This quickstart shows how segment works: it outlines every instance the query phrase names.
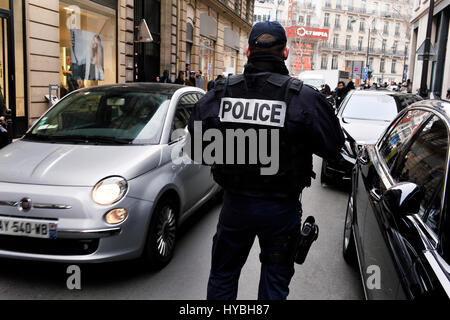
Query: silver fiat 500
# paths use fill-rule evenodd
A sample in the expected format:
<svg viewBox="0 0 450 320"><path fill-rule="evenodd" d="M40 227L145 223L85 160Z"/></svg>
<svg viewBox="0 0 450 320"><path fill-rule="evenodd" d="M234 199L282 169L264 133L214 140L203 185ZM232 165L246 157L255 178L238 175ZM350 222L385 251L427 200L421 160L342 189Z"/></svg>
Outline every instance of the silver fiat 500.
<svg viewBox="0 0 450 320"><path fill-rule="evenodd" d="M20 140L0 150L0 257L65 262L101 262L130 259L142 256L152 266L161 268L169 262L173 254L178 226L196 209L219 192L220 188L213 181L209 167L174 160L173 154L182 157L175 150L186 143L186 136L172 133L183 131L187 124L193 106L204 95L204 91L198 88L161 84L128 84L105 86L79 90L68 95L43 115Z"/></svg>

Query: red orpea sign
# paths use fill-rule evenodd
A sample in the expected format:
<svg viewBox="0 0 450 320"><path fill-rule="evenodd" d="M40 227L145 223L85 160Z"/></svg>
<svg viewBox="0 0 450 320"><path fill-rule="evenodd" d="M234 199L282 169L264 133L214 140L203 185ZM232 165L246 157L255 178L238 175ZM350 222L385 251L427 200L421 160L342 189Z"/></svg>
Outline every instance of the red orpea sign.
<svg viewBox="0 0 450 320"><path fill-rule="evenodd" d="M314 28L299 26L292 26L286 28L287 37L290 38L294 37L301 38L315 39L328 40L329 38L329 29L324 29Z"/></svg>

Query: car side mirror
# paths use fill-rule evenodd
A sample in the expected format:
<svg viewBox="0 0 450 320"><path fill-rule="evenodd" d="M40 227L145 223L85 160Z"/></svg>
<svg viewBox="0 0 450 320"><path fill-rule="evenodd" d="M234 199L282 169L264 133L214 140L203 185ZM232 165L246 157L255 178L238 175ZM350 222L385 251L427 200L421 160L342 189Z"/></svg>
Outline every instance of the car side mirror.
<svg viewBox="0 0 450 320"><path fill-rule="evenodd" d="M424 195L421 188L417 185L413 183L407 182L403 182L398 184L397 184L385 191L382 197L382 203L385 208L392 214L403 216L417 214L420 209L420 204L422 200Z"/></svg>

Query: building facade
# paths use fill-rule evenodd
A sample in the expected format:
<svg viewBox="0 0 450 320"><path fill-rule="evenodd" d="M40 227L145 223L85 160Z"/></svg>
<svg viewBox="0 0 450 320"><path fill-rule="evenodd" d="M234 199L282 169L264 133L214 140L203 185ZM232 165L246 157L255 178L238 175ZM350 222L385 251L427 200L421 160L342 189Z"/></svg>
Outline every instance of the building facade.
<svg viewBox="0 0 450 320"><path fill-rule="evenodd" d="M288 62L292 76L298 75L302 70L329 69L337 69L350 72L352 78L357 84L364 79L364 69L368 64L372 73L372 81L382 82L399 81L405 80L408 66L411 30L410 22L414 0L399 0L394 3L388 0L325 0L318 1L304 0L256 0L254 22L267 20L270 14L271 20L277 20L284 25L290 38L291 58Z"/></svg>
<svg viewBox="0 0 450 320"><path fill-rule="evenodd" d="M445 98L450 85L450 44L448 38L449 30L450 4L450 0L435 0L435 7L433 13L431 40L432 50L434 55L431 59L428 70L427 79L427 88L437 97ZM413 84L413 92L416 92L420 87L421 83L423 62L420 58L420 49L425 41L430 0L416 0L414 3L414 14L412 20L412 32L411 39L412 49L409 56L410 65L409 76Z"/></svg>
<svg viewBox="0 0 450 320"><path fill-rule="evenodd" d="M0 84L7 108L11 110L15 137L25 132L30 124L41 116L48 108L49 86L55 86L55 96L61 97L79 88L104 84L121 83L133 80L133 22L134 0L2 0L0 4L1 33L0 50Z"/></svg>
<svg viewBox="0 0 450 320"><path fill-rule="evenodd" d="M136 65L135 81L155 81L156 77L162 74L164 70L168 70L173 81L180 71L193 70L202 72L205 90L209 81L214 79L219 75L237 74L242 73L246 60L245 52L253 16L254 0L169 0L167 1L145 1L148 5L152 2L160 3L160 31L156 36L160 51L159 58L159 65L146 58ZM142 18L146 18L153 36L153 24L150 11L143 15L136 17L136 23ZM156 51L155 44L142 44L144 52L154 52L154 62L156 57ZM142 68L146 68L146 72L142 72Z"/></svg>
<svg viewBox="0 0 450 320"><path fill-rule="evenodd" d="M319 46L320 64L320 69L336 69L349 71L353 80L358 84L365 77L363 71L365 67L372 71L372 81L381 83L394 81L401 82L406 80L406 73L408 68L407 59L410 48L411 27L409 22L411 18L413 4L411 0L399 0L394 2L387 0L322 0L322 28L330 28L330 38Z"/></svg>

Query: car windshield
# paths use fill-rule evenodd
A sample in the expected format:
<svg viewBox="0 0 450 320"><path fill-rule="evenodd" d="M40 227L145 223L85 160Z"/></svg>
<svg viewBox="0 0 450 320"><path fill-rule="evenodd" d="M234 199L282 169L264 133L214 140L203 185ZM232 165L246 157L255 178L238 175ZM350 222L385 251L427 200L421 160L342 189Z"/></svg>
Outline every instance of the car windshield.
<svg viewBox="0 0 450 320"><path fill-rule="evenodd" d="M159 144L170 97L166 94L156 93L107 90L96 90L94 91L83 91L72 94L58 103L25 135L24 139L28 140L48 142L55 142L109 144Z"/></svg>
<svg viewBox="0 0 450 320"><path fill-rule="evenodd" d="M373 95L353 94L348 100L342 113L342 118L349 119L370 120L390 122L394 119L398 112L396 101L391 95Z"/></svg>
<svg viewBox="0 0 450 320"><path fill-rule="evenodd" d="M302 79L302 81L306 84L313 86L317 88L320 88L321 86L324 82L322 79L309 79L305 78L307 79Z"/></svg>

